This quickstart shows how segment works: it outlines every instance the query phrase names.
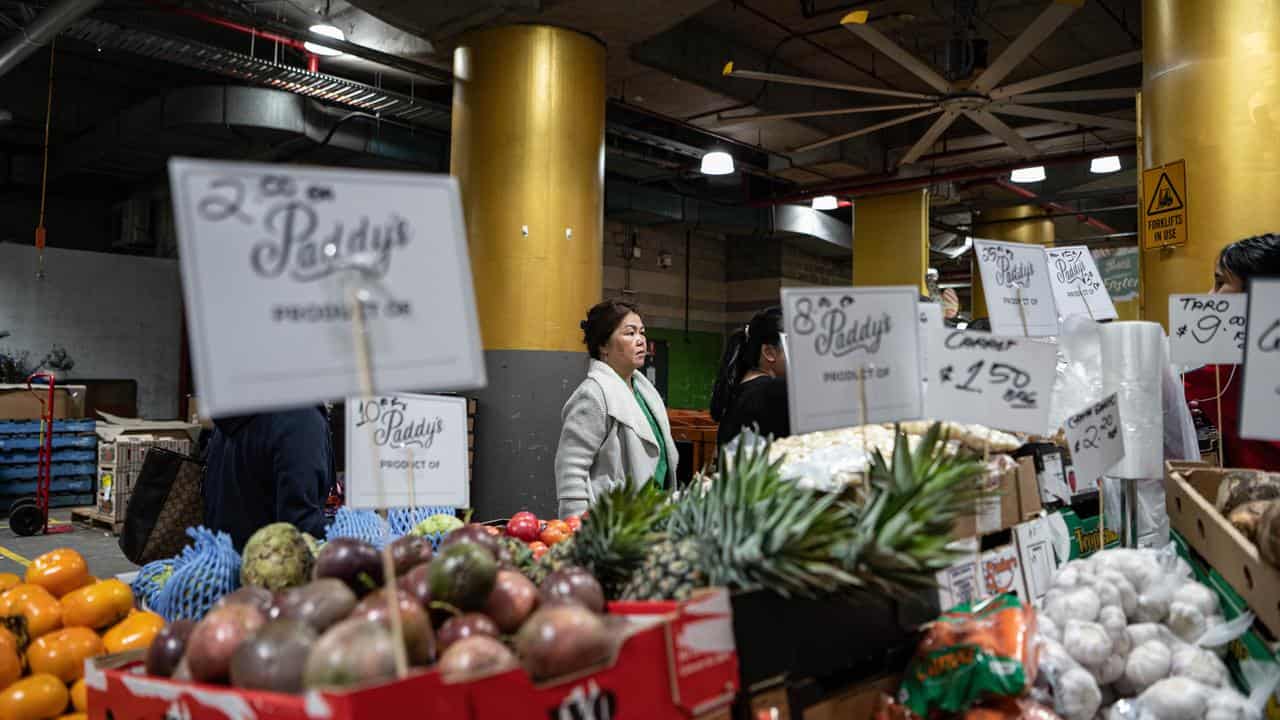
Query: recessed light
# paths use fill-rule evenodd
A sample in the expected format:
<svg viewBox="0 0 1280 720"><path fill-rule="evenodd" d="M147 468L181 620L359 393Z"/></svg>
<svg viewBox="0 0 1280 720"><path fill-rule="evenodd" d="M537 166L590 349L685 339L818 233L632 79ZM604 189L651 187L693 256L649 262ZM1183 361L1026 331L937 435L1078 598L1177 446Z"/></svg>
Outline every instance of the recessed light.
<svg viewBox="0 0 1280 720"><path fill-rule="evenodd" d="M1121 163L1118 156L1113 155L1093 158L1090 167L1090 172L1094 174L1103 174L1115 172L1121 170Z"/></svg>
<svg viewBox="0 0 1280 720"><path fill-rule="evenodd" d="M1016 169L1011 174L1010 179L1016 183L1034 183L1044 181L1046 178L1045 168L1042 166L1034 166Z"/></svg>
<svg viewBox="0 0 1280 720"><path fill-rule="evenodd" d="M309 30L313 33L345 42L345 33L339 28L333 25L325 23L310 26ZM311 42L304 42L304 47L307 51L320 56L335 57L345 54L341 51L333 49Z"/></svg>
<svg viewBox="0 0 1280 720"><path fill-rule="evenodd" d="M727 175L734 172L734 161L732 157L729 153L722 151L712 151L707 153L702 157L700 170L702 174L711 175Z"/></svg>
<svg viewBox="0 0 1280 720"><path fill-rule="evenodd" d="M838 199L832 195L815 196L812 201L812 208L815 210L836 210L839 206Z"/></svg>

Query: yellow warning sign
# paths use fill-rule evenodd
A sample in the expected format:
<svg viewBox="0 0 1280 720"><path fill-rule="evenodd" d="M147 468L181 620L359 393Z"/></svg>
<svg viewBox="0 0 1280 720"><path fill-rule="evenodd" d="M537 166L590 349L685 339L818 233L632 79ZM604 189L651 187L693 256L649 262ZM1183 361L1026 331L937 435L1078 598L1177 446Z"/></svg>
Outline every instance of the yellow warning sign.
<svg viewBox="0 0 1280 720"><path fill-rule="evenodd" d="M1143 202L1142 233L1144 250L1181 245L1188 243L1189 226L1187 204L1185 161L1179 160L1164 166L1143 171Z"/></svg>

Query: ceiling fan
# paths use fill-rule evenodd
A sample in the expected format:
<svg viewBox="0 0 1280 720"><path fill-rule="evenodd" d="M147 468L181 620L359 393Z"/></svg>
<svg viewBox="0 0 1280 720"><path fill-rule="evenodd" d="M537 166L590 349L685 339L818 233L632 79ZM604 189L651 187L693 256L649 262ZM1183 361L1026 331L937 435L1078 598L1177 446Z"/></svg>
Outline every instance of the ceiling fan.
<svg viewBox="0 0 1280 720"><path fill-rule="evenodd" d="M996 115L1032 118L1120 130L1136 134L1136 121L1046 108L1038 105L1083 101L1134 98L1137 88L1125 88L1037 93L1042 89L1141 63L1142 51L1133 51L1002 86L1001 82L1084 3L1079 0L1054 0L1002 53L972 80L951 81L870 25L868 10L855 10L840 20L843 27L925 82L934 91L922 93L885 89L797 76L738 69L732 61L724 65L723 74L729 77L832 89L899 99L898 103L788 113L739 115L720 113L719 119L726 122L771 121L907 110L907 114L789 149L793 152L804 152L926 117L941 114L900 160L900 166L917 162L962 114L1008 145L1025 159L1037 155L1035 146Z"/></svg>

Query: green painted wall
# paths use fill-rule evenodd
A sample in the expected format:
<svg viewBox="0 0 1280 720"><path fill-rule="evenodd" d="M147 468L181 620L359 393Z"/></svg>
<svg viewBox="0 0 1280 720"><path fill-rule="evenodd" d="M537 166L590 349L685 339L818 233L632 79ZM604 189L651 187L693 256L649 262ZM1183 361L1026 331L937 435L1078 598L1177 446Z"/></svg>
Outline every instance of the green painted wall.
<svg viewBox="0 0 1280 720"><path fill-rule="evenodd" d="M724 337L720 333L691 332L687 334L680 330L649 328L647 334L650 339L667 341L669 350L668 389L667 404L669 408L703 410L708 408L721 354L723 349Z"/></svg>

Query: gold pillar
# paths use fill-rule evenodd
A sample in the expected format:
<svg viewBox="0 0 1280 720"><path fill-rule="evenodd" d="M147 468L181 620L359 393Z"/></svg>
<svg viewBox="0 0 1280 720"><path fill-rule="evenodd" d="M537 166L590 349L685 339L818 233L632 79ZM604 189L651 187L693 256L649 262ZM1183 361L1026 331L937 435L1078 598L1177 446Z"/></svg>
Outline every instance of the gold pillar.
<svg viewBox="0 0 1280 720"><path fill-rule="evenodd" d="M1055 241L1055 227L1052 219L1044 216L1046 211L1031 204L1012 207L991 209L982 213L980 221L974 221L973 238L1042 245L1051 248ZM971 299L973 318L989 317L980 273L977 264L975 252L971 264L972 278Z"/></svg>
<svg viewBox="0 0 1280 720"><path fill-rule="evenodd" d="M853 208L853 282L854 286L913 285L919 288L921 293L927 293L926 280L929 258L929 234L928 230L929 196L927 188L898 194L856 199Z"/></svg>
<svg viewBox="0 0 1280 720"><path fill-rule="evenodd" d="M459 180L467 226L484 349L582 351L579 324L587 309L601 299L603 210L606 48L591 36L558 27L521 25L488 29L465 35L455 52L455 85L453 95L451 171Z"/></svg>
<svg viewBox="0 0 1280 720"><path fill-rule="evenodd" d="M1210 291L1217 254L1223 246L1244 237L1280 230L1280 202L1275 201L1280 183L1280 0L1233 0L1226 2L1201 2L1193 0L1144 0L1143 40L1142 149L1144 169L1181 159L1186 160L1189 244L1178 249L1143 251L1141 291L1143 318L1166 323L1169 294Z"/></svg>

